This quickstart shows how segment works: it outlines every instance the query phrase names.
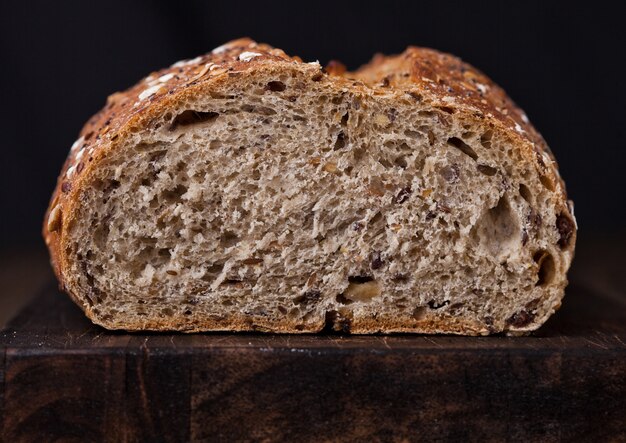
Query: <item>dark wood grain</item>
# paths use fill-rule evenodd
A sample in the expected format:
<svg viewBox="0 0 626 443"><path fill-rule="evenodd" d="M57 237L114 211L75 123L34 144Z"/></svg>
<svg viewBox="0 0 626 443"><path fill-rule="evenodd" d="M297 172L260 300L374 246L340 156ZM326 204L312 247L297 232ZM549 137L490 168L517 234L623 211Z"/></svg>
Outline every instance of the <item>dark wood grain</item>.
<svg viewBox="0 0 626 443"><path fill-rule="evenodd" d="M172 343L170 336L161 335L150 338L149 346L146 337L133 336L127 349L126 364L126 404L128 433L127 439L131 441L169 441L184 442L190 440L189 426L190 418L190 399L191 356L188 352L171 349Z"/></svg>
<svg viewBox="0 0 626 443"><path fill-rule="evenodd" d="M91 324L78 308L51 286L32 301L0 335L0 415L3 441L309 441L331 440L340 441L492 441L515 440L542 441L626 441L626 307L620 298L601 296L578 287L570 288L562 310L532 337L379 336L222 334L130 334L109 332Z"/></svg>

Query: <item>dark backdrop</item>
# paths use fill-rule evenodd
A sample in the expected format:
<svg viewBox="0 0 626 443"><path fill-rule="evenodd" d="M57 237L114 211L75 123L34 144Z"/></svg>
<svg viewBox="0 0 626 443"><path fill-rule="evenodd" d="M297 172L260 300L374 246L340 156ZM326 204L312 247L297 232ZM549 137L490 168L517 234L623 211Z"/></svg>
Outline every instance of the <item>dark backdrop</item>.
<svg viewBox="0 0 626 443"><path fill-rule="evenodd" d="M82 124L104 104L106 95L129 86L151 71L208 51L230 39L245 36L273 44L308 61L319 59L323 64L333 57L343 61L352 69L367 61L374 52L398 53L410 44L428 46L453 53L482 69L509 92L544 135L558 159L576 208L582 238L585 232L621 230L625 225L624 182L626 95L624 62L626 37L624 16L605 2L584 2L585 6L574 6L574 2L552 3L546 1L500 2L459 1L399 2L325 2L313 0L272 3L267 2L133 1L15 1L0 5L1 60L0 177L0 239L2 247L41 244L39 233L42 217L62 163Z"/></svg>

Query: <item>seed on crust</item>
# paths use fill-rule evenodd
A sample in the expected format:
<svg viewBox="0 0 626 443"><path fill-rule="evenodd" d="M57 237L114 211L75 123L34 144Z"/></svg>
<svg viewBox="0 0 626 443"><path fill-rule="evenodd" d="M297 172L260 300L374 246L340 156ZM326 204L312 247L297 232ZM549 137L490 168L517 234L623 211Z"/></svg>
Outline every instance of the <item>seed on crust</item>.
<svg viewBox="0 0 626 443"><path fill-rule="evenodd" d="M49 232L54 232L60 229L62 225L62 214L60 205L56 205L50 212L48 217L47 228Z"/></svg>

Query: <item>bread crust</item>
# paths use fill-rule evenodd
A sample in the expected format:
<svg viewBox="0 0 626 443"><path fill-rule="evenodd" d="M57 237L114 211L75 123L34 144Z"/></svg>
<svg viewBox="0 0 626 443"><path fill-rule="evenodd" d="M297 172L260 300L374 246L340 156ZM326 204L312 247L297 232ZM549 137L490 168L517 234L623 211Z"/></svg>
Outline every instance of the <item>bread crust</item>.
<svg viewBox="0 0 626 443"><path fill-rule="evenodd" d="M555 160L545 141L532 125L522 110L508 97L504 91L481 72L456 57L427 48L409 47L401 54L393 56L376 55L371 62L352 73L331 67L324 69L317 63L305 63L298 57L289 56L279 49L243 37L230 42L200 57L176 63L170 67L153 73L125 91L112 94L104 107L84 125L63 167L44 219L43 234L60 287L83 309L91 320L108 328L132 330L180 330L183 322L175 317L155 323L117 324L103 321L95 316L85 298L72 290L72 277L69 273L67 228L75 216L81 188L89 186L91 175L105 159L123 145L123 141L141 128L147 127L159 116L196 94L206 93L237 78L242 79L259 71L296 69L304 70L319 81L328 82L329 89L346 90L360 94L394 93L404 94L442 109L451 109L472 119L485 122L505 132L515 144L521 147L523 157L536 165L541 174L551 183L559 197L560 210L574 218ZM477 335L490 333L484 326L453 318L442 322L416 326L408 325L405 321L390 318L371 321L351 322L352 333L397 332L457 333ZM280 323L253 326L243 314L241 318L207 319L188 332L200 330L271 330L277 332L315 332L315 330L298 331L286 318ZM531 330L539 326L545 319L539 319L522 330ZM575 229L567 248L573 253L576 234ZM316 329L320 330L325 326L321 322Z"/></svg>

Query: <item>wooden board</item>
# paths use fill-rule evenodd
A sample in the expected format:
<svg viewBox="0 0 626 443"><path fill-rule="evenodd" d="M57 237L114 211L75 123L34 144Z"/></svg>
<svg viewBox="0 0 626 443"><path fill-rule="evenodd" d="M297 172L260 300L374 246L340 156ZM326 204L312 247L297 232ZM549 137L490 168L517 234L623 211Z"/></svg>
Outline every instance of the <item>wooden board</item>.
<svg viewBox="0 0 626 443"><path fill-rule="evenodd" d="M606 299L576 287L570 288L562 309L539 331L531 337L377 336L284 336L253 334L129 334L108 332L91 324L77 307L50 285L0 333L0 419L3 441L231 441L404 441L427 440L450 441L504 440L545 441L626 441L626 306L621 299Z"/></svg>

